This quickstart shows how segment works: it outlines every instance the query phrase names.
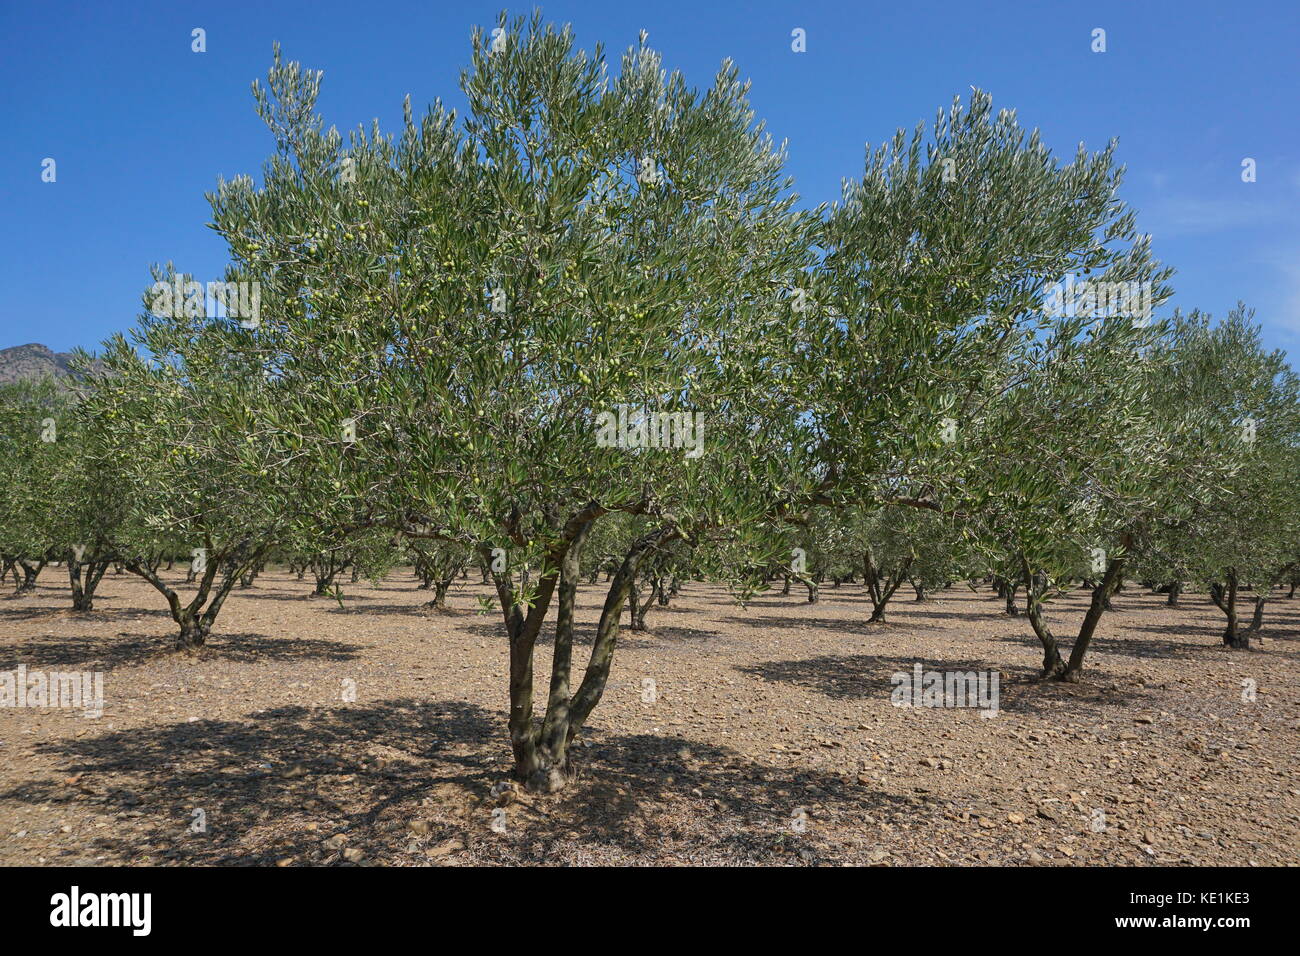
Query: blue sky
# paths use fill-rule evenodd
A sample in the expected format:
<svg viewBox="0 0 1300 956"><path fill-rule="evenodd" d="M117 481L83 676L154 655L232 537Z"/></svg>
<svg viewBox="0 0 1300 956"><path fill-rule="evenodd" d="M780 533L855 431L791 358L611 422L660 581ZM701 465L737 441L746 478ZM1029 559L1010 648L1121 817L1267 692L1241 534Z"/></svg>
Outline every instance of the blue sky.
<svg viewBox="0 0 1300 956"><path fill-rule="evenodd" d="M1256 308L1268 343L1295 352L1300 343L1300 7L1295 0L1244 3L1172 2L738 2L591 2L542 3L546 19L573 23L582 46L603 42L613 56L636 41L638 31L695 85L706 86L725 56L753 81L752 103L777 139L789 139L789 169L808 205L839 197L840 178L860 174L864 147L934 114L973 85L989 90L997 107L1014 107L1023 126L1038 126L1057 155L1069 157L1080 140L1097 149L1115 135L1128 172L1124 193L1161 259L1177 267L1175 303L1223 314L1240 298ZM345 130L378 117L385 129L397 129L406 93L418 108L438 97L456 107L473 25L492 26L503 2L244 2L10 3L0 6L0 114L5 118L0 177L0 347L40 341L58 350L88 346L133 323L151 263L169 260L197 275L219 276L226 257L203 195L222 176L257 174L272 142L251 107L250 81L264 77L276 40L287 57L326 71L320 106L327 122ZM41 182L41 163L48 156L57 161L57 182ZM191 29L206 29L207 53L191 52ZM806 30L807 53L791 52L791 30ZM1091 52L1092 30L1106 29L1107 52ZM1242 183L1241 162L1256 159L1257 182Z"/></svg>

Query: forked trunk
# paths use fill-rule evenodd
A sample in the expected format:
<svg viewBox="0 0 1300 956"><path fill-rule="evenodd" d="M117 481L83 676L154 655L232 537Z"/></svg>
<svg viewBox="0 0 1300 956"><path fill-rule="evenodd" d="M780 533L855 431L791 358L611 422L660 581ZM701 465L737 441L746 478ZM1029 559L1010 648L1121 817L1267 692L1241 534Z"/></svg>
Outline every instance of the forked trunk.
<svg viewBox="0 0 1300 956"><path fill-rule="evenodd" d="M181 623L181 630L175 638L175 649L191 653L201 648L208 639L208 628L203 627L197 620L191 618Z"/></svg>
<svg viewBox="0 0 1300 956"><path fill-rule="evenodd" d="M312 568L315 581L313 596L328 596L332 587L337 574L341 568L334 566L332 562L319 564L313 564Z"/></svg>
<svg viewBox="0 0 1300 956"><path fill-rule="evenodd" d="M893 573L882 576L868 550L863 559L864 582L873 608L867 623L885 623L885 613L888 603L903 580L907 577L907 573L913 562L913 558L909 555Z"/></svg>
<svg viewBox="0 0 1300 956"><path fill-rule="evenodd" d="M77 612L89 612L93 610L94 595L103 576L111 562L106 560L84 562L72 555L67 562L73 599L73 610Z"/></svg>
<svg viewBox="0 0 1300 956"><path fill-rule="evenodd" d="M35 589L38 576L47 564L47 559L42 558L34 565L25 560L20 559L18 563L23 572L23 580L16 593L26 593Z"/></svg>
<svg viewBox="0 0 1300 956"><path fill-rule="evenodd" d="M656 579L652 579L649 592L636 609L633 616L635 621L634 629L640 631L645 630L645 622L648 612L658 598L658 588Z"/></svg>
<svg viewBox="0 0 1300 956"><path fill-rule="evenodd" d="M664 607L668 606L670 601L670 593L662 577L654 579L655 588L656 602L659 606Z"/></svg>
<svg viewBox="0 0 1300 956"><path fill-rule="evenodd" d="M604 691L616 646L622 612L645 556L659 546L675 539L676 532L666 528L644 535L633 544L621 565L613 574L584 676L577 690L570 693L573 633L573 613L579 569L580 552L593 521L601 512L594 507L571 520L566 529L568 541L549 554L542 569L534 602L525 615L523 607L513 601L512 585L501 574L495 579L510 636L510 726L515 778L531 790L553 792L564 787L574 772L569 750ZM540 727L533 718L533 648L558 583L559 601L551 678L546 711Z"/></svg>
<svg viewBox="0 0 1300 956"><path fill-rule="evenodd" d="M1106 601L1123 571L1124 559L1111 559L1101 582L1094 585L1091 603L1073 645L1068 661L1063 661L1058 643L1043 617L1042 607L1048 588L1048 580L1044 574L1032 571L1026 559L1021 555L1022 572L1026 593L1026 615L1044 650L1043 665L1040 679L1077 683L1081 678L1084 661L1097 627L1106 608Z"/></svg>
<svg viewBox="0 0 1300 956"><path fill-rule="evenodd" d="M157 575L158 562L132 560L127 563L127 569L143 578L166 598L172 618L179 630L175 643L175 649L191 652L203 647L228 596L241 574L260 560L265 549L253 549L245 542L225 556L208 561L201 573L198 589L187 605L182 603L180 594ZM218 582L218 568L222 571Z"/></svg>

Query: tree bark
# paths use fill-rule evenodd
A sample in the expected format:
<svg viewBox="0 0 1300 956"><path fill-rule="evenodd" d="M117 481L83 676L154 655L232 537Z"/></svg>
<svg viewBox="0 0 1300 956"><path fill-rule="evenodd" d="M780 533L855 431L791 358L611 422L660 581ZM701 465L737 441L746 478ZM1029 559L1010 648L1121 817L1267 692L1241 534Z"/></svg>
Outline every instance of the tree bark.
<svg viewBox="0 0 1300 956"><path fill-rule="evenodd" d="M491 572L501 603L509 640L509 688L510 706L509 725L514 763L514 777L529 788L537 786L540 781L553 779L549 767L545 767L538 746L539 730L533 719L533 655L536 639L549 608L558 575L558 565L570 543L566 541L547 556L533 604L527 611L516 599L511 572ZM484 556L490 568L490 556ZM554 782L561 783L562 774Z"/></svg>
<svg viewBox="0 0 1300 956"><path fill-rule="evenodd" d="M1256 596L1254 609L1251 623L1248 628L1251 635L1256 634L1262 629L1263 613L1265 604L1268 598L1268 593L1262 593Z"/></svg>
<svg viewBox="0 0 1300 956"><path fill-rule="evenodd" d="M651 550L669 543L679 537L679 532L670 528L661 528L643 536L634 543L614 577L603 607L591 656L582 682L573 698L569 732L570 740L575 739L590 713L602 697L616 647L622 607L630 584L645 557Z"/></svg>
<svg viewBox="0 0 1300 956"><path fill-rule="evenodd" d="M882 577L871 556L869 551L864 553L863 567L864 573L864 582L873 607L867 623L885 623L885 611L889 601L913 564L913 559L910 555L895 572Z"/></svg>
<svg viewBox="0 0 1300 956"><path fill-rule="evenodd" d="M1250 649L1250 633L1241 629L1239 625L1237 606L1237 601L1239 590L1239 577L1235 568L1228 568L1225 575L1226 588L1220 588L1212 587L1212 596L1227 618L1222 640L1223 645L1239 649Z"/></svg>
<svg viewBox="0 0 1300 956"><path fill-rule="evenodd" d="M77 559L75 553L70 553L67 564L73 598L73 610L77 612L89 612L93 610L94 595L99 584L111 561L107 559L93 560L86 562Z"/></svg>
<svg viewBox="0 0 1300 956"><path fill-rule="evenodd" d="M641 631L645 630L645 622L647 614L657 599L657 587L656 580L652 578L650 584L650 589L645 598L636 609L633 616L635 622L634 629Z"/></svg>
<svg viewBox="0 0 1300 956"><path fill-rule="evenodd" d="M807 589L807 599L806 603L813 604L818 602L820 589L819 585L812 577L802 577L801 581Z"/></svg>
<svg viewBox="0 0 1300 956"><path fill-rule="evenodd" d="M1099 622L1106 609L1107 599L1123 572L1125 559L1111 559L1102 580L1094 586L1091 601L1071 650L1068 661L1062 661L1058 642L1048 626L1042 614L1042 605L1047 589L1047 581L1044 575L1032 571L1026 558L1022 555L1021 562L1023 579L1026 591L1026 615L1044 650L1043 666L1040 679L1077 683L1081 678L1084 661Z"/></svg>
<svg viewBox="0 0 1300 956"><path fill-rule="evenodd" d="M1007 582L1003 592L1005 603L1005 614L1008 616L1018 616L1019 612L1016 603L1017 586L1011 582Z"/></svg>
<svg viewBox="0 0 1300 956"><path fill-rule="evenodd" d="M532 788L552 792L562 789L567 782L571 769L568 752L571 711L571 693L570 688L574 623L574 610L582 549L592 524L589 520L573 539L560 565L556 633L547 708L540 733L540 756L539 767L531 783Z"/></svg>
<svg viewBox="0 0 1300 956"><path fill-rule="evenodd" d="M48 559L43 557L34 565L22 558L18 559L18 565L22 568L24 577L22 583L18 586L17 593L26 593L35 589L38 576L45 567Z"/></svg>
<svg viewBox="0 0 1300 956"><path fill-rule="evenodd" d="M1047 624L1042 613L1042 604L1047 586L1047 581L1044 575L1033 573L1026 559L1022 554L1021 563L1026 593L1026 615L1035 634L1039 639L1044 651L1043 666L1040 679L1057 679L1064 673L1065 665L1060 653L1058 643Z"/></svg>
<svg viewBox="0 0 1300 956"><path fill-rule="evenodd" d="M204 646L210 633L210 624L206 624L200 619L191 614L185 614L179 623L180 629L174 646L176 650L191 653L198 651Z"/></svg>
<svg viewBox="0 0 1300 956"><path fill-rule="evenodd" d="M126 562L126 569L144 579L163 595L167 601L171 615L179 630L175 645L177 650L193 651L203 646L229 594L241 573L261 559L267 547L251 548L246 540L223 555L214 554L210 542L204 542L211 557L206 565L196 593L187 605L182 603L180 594L160 579L157 572L158 562L152 563L135 559ZM224 565L225 569L218 583L217 578L219 568Z"/></svg>
<svg viewBox="0 0 1300 956"><path fill-rule="evenodd" d="M1109 598L1122 577L1126 561L1122 558L1112 558L1101 582L1094 590L1092 600L1071 651L1069 660L1064 671L1058 678L1063 681L1077 684L1081 678L1084 659L1102 615L1109 606Z"/></svg>
<svg viewBox="0 0 1300 956"><path fill-rule="evenodd" d="M332 555L323 555L312 561L311 566L315 580L314 596L328 596L338 573L350 567L353 562L349 559L339 561Z"/></svg>

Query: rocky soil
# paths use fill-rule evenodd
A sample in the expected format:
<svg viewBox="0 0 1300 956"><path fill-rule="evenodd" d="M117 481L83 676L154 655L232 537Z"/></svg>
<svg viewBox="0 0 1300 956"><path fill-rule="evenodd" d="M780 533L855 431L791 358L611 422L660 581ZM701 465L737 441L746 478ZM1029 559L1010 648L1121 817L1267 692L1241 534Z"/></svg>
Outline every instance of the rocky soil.
<svg viewBox="0 0 1300 956"><path fill-rule="evenodd" d="M66 709L0 708L0 864L472 865L476 864L1291 865L1300 862L1300 599L1272 601L1258 651L1220 648L1221 615L1202 594L1186 594L1179 609L1133 586L1104 618L1084 684L1040 684L1034 680L1040 652L1024 618L1007 618L991 592L955 587L921 604L899 596L886 625L867 625L869 604L859 586L823 587L820 604L771 593L741 608L720 587L691 583L670 608L652 609L647 632L624 631L608 690L578 748L582 776L559 796L533 797L510 788L505 679L507 657L499 617L473 611L483 588L466 580L453 590L451 614L421 610L428 597L400 572L384 583L345 585L343 606L283 572L268 573L230 599L208 650L195 659L168 651L174 628L155 591L130 576L106 576L95 613L73 615L61 568L49 568L34 595L0 598L0 669L103 671L106 703L99 719ZM891 677L920 663L927 670L999 671L999 710L895 707ZM1081 620L1085 599L1078 593L1053 604L1048 620L1062 636ZM603 592L598 586L580 590L580 637L589 643ZM543 646L536 670L549 672L549 646Z"/></svg>

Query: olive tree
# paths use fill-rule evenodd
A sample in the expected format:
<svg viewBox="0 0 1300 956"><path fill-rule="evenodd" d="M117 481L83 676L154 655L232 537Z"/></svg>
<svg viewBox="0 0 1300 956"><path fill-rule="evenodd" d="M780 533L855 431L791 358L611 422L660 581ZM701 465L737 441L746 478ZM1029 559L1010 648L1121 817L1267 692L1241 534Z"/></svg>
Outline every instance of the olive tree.
<svg viewBox="0 0 1300 956"><path fill-rule="evenodd" d="M63 554L56 515L72 503L60 499L59 476L66 473L67 461L77 447L68 433L68 400L51 379L37 381L24 381L0 386L0 480L5 492L0 498L0 553L3 557L5 575L13 569L23 570L18 593L33 590L40 572L54 556Z"/></svg>
<svg viewBox="0 0 1300 956"><path fill-rule="evenodd" d="M75 408L69 406L60 438L61 453L50 485L51 521L55 550L66 562L74 611L93 611L95 594L105 573L117 557L113 543L127 506L125 486L109 461L98 456L93 442L88 439L83 421L77 416ZM80 401L86 387L79 382L73 400Z"/></svg>
<svg viewBox="0 0 1300 956"><path fill-rule="evenodd" d="M1300 472L1300 381L1279 351L1264 349L1251 311L1240 305L1219 324L1200 311L1172 319L1169 347L1162 356L1163 371L1154 399L1180 431L1176 450L1183 466L1171 472L1169 513L1154 534L1147 555L1149 564L1163 569L1163 576L1180 582L1184 574L1208 586L1211 598L1227 619L1222 641L1226 646L1249 648L1251 635L1261 628L1264 608L1273 587L1287 578L1296 564L1296 544L1300 537L1300 501L1295 492L1296 475ZM1238 603L1241 590L1253 586L1255 603L1249 627L1240 628Z"/></svg>
<svg viewBox="0 0 1300 956"><path fill-rule="evenodd" d="M210 317L201 308L156 310L157 302L146 293L146 309L129 338L119 333L107 341L94 369L85 362L89 388L77 408L81 440L117 485L123 507L111 535L111 548L127 569L144 579L164 597L177 628L176 648L193 651L203 645L239 575L258 565L292 518L317 511L311 499L277 495L271 462L282 476L292 465L273 450L280 447L260 410L275 403L276 383L246 343L254 333L231 319ZM172 552L177 541L184 542L195 586L192 594L166 580L159 568L161 555ZM178 276L158 270L154 278L168 286Z"/></svg>
<svg viewBox="0 0 1300 956"><path fill-rule="evenodd" d="M1151 384L1156 380L1151 355L1160 333L1122 317L1102 321L1079 336L1069 327L1048 339L1018 371L1014 383L979 418L967 424L965 439L980 466L968 489L978 504L969 530L992 564L1016 575L1026 591L1025 614L1043 649L1043 677L1076 683L1081 678L1085 657L1138 539L1145 534L1151 519L1171 504L1161 479L1169 464L1176 438L1151 402ZM1066 660L1044 613L1045 602L1072 589L1081 578L1094 581L1089 605Z"/></svg>
<svg viewBox="0 0 1300 956"><path fill-rule="evenodd" d="M826 481L822 501L828 505L896 503L973 521L1001 493L1013 511L1017 495L1034 493L1035 477L1004 460L989 470L991 447L975 439L985 426L1046 360L1068 368L1074 358L1062 357L1094 321L1086 308L1045 308L1043 291L1074 279L1142 292L1138 306L1145 313L1169 295L1164 283L1172 272L1152 260L1148 237L1137 234L1134 213L1118 198L1123 171L1114 161L1115 142L1095 154L1081 148L1068 164L1057 160L1037 135L1021 128L1013 111L994 112L989 95L976 90L966 106L958 100L928 128L923 124L868 153L862 178L846 183L842 200L829 213L821 243L824 255L811 284L812 316L791 333L804 338L791 349L815 384L809 407ZM1009 418L991 438L1003 449L1016 440L1017 428ZM1131 330L1133 315L1111 325ZM1035 455L1030 441L1021 457Z"/></svg>
<svg viewBox="0 0 1300 956"><path fill-rule="evenodd" d="M534 788L561 788L569 775L569 746L603 695L617 641L621 611L643 562L677 540L743 532L783 494L815 483L788 397L804 390L777 348L787 278L809 267L813 215L794 211L780 152L755 122L735 67L725 62L710 89L694 91L644 44L626 51L615 75L601 52L576 51L571 33L534 20L501 23L497 41L476 33L462 88L469 106L463 120L436 104L417 121L408 104L404 126L391 140L376 127L344 138L314 113L320 75L278 60L254 97L277 142L259 188L246 177L224 184L213 197L214 221L241 268L263 281L266 316L257 346L275 353L288 387L272 415L340 484L338 495L360 523L472 548L492 571L510 652L509 725L517 779ZM647 529L627 544L607 589L590 658L576 688L572 678L574 600L584 544L598 522L619 513L643 516ZM554 603L556 635L544 708L534 707L534 648Z"/></svg>
<svg viewBox="0 0 1300 956"><path fill-rule="evenodd" d="M926 590L941 587L951 580L961 560L963 545L959 530L963 523L959 518L936 511L895 504L888 504L866 513L861 530L862 545L861 553L864 582L872 607L868 623L884 623L887 605L903 582L912 583L917 601L924 600Z"/></svg>

